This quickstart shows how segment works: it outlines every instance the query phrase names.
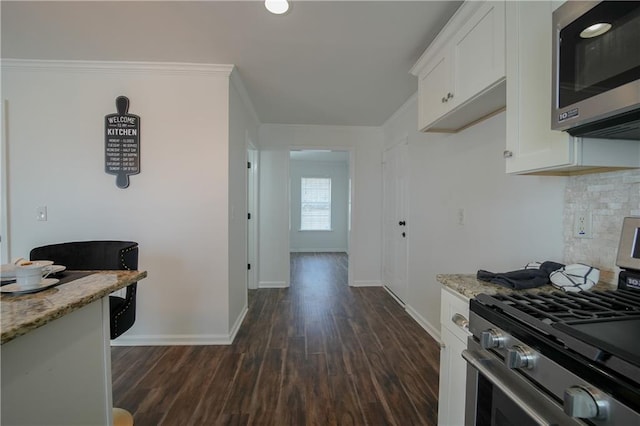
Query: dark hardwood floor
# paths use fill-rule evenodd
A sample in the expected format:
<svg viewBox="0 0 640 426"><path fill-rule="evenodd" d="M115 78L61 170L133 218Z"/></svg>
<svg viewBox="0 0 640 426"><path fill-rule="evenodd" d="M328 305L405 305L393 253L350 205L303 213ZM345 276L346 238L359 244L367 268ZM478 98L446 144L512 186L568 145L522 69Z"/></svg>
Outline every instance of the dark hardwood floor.
<svg viewBox="0 0 640 426"><path fill-rule="evenodd" d="M287 289L262 289L249 291L249 310L233 344L224 346L112 347L113 405L127 409L133 414L136 426L161 425L437 425L439 346L381 287L351 288L347 286L347 258L345 254L327 253L291 254L291 286Z"/></svg>

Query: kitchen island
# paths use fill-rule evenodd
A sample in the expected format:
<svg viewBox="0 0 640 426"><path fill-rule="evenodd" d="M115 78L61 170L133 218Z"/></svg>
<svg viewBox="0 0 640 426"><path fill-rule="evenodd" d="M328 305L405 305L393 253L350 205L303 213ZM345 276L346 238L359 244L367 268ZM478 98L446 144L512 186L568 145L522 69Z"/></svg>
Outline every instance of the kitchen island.
<svg viewBox="0 0 640 426"><path fill-rule="evenodd" d="M1 424L22 425L112 425L112 414L109 294L147 277L146 271L91 271L90 274L38 293L21 295L3 294L0 298L1 314L0 318L1 342Z"/></svg>

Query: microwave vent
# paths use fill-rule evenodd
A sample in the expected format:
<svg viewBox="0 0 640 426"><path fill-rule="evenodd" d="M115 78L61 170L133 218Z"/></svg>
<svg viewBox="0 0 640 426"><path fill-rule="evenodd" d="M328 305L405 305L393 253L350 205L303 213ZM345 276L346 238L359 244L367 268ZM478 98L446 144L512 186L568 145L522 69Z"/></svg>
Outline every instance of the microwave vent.
<svg viewBox="0 0 640 426"><path fill-rule="evenodd" d="M640 141L640 109L636 109L625 113L572 128L567 130L572 136L612 139L636 140Z"/></svg>

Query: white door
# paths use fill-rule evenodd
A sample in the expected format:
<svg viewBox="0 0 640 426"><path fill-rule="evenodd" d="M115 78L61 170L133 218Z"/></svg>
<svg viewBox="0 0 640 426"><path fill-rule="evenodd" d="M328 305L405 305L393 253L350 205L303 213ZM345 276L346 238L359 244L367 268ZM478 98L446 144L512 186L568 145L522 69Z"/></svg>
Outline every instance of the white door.
<svg viewBox="0 0 640 426"><path fill-rule="evenodd" d="M407 296L407 240L409 227L407 223L408 163L408 143L405 139L383 153L383 276L384 284L403 304Z"/></svg>

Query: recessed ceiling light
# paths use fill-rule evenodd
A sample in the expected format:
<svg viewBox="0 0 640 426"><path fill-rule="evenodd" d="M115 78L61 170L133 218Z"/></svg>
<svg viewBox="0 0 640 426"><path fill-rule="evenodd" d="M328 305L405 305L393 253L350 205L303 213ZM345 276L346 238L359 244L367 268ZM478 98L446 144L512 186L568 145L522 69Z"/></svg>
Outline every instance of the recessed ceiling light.
<svg viewBox="0 0 640 426"><path fill-rule="evenodd" d="M580 38L591 38L596 37L605 33L611 29L612 25L608 23L596 23L584 29L580 34Z"/></svg>
<svg viewBox="0 0 640 426"><path fill-rule="evenodd" d="M282 14L286 13L289 9L289 4L287 0L265 0L265 6L268 11L274 14Z"/></svg>

